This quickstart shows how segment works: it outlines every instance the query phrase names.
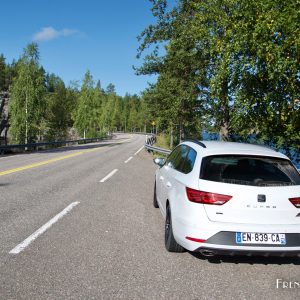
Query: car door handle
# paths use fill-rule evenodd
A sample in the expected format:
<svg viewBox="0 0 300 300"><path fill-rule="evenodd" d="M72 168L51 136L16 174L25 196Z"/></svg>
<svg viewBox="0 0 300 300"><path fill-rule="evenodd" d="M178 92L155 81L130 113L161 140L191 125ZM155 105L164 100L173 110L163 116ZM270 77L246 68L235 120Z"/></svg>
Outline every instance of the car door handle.
<svg viewBox="0 0 300 300"><path fill-rule="evenodd" d="M163 178L165 177L161 176L158 178L162 181L165 179Z"/></svg>
<svg viewBox="0 0 300 300"><path fill-rule="evenodd" d="M167 182L166 186L169 188L172 186L170 182Z"/></svg>

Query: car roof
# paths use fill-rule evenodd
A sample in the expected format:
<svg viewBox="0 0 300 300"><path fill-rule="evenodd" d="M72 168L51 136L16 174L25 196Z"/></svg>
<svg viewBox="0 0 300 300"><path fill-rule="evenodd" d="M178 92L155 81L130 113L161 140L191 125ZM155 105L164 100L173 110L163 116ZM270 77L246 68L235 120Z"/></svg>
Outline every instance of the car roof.
<svg viewBox="0 0 300 300"><path fill-rule="evenodd" d="M268 156L280 158L289 159L287 156L270 148L265 146L246 143L231 142L217 141L206 141L188 140L183 142L183 144L187 144L193 148L198 152L201 152L201 155L206 156L213 155L228 154L232 154L239 155L237 154L245 155Z"/></svg>

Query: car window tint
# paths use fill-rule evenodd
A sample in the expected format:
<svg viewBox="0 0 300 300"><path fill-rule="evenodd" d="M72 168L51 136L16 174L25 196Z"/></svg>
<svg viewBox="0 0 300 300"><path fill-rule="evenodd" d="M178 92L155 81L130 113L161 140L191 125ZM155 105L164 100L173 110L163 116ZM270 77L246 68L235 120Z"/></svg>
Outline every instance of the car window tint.
<svg viewBox="0 0 300 300"><path fill-rule="evenodd" d="M194 149L190 148L189 147L189 151L183 164L182 171L182 172L186 174L190 173L193 169L197 154L197 153Z"/></svg>
<svg viewBox="0 0 300 300"><path fill-rule="evenodd" d="M185 145L178 145L173 151L168 158L166 162L167 165L172 168L182 172L182 168L184 163L184 161L188 153L189 149L189 147Z"/></svg>
<svg viewBox="0 0 300 300"><path fill-rule="evenodd" d="M291 162L285 159L270 157L249 156L235 155L219 155L217 156L209 156L203 158L201 166L200 178L202 179L220 182L236 184L260 186L271 186L294 185L300 185L300 175L294 167Z"/></svg>
<svg viewBox="0 0 300 300"><path fill-rule="evenodd" d="M180 152L181 150L180 151L180 146L179 146L175 148L168 157L166 161L166 165L172 168L174 168L174 162L176 158Z"/></svg>
<svg viewBox="0 0 300 300"><path fill-rule="evenodd" d="M180 145L178 148L180 149L179 153L176 157L173 164L174 168L175 169L181 172L182 172L182 167L183 169L184 162L189 150L189 147L185 145Z"/></svg>

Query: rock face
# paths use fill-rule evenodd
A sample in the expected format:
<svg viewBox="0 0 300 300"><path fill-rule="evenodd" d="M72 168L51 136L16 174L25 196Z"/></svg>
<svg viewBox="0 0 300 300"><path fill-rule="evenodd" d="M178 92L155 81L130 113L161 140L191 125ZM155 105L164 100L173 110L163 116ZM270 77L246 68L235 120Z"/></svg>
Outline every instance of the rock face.
<svg viewBox="0 0 300 300"><path fill-rule="evenodd" d="M0 144L7 144L7 135L9 127L9 116L8 111L9 93L7 92L0 92Z"/></svg>

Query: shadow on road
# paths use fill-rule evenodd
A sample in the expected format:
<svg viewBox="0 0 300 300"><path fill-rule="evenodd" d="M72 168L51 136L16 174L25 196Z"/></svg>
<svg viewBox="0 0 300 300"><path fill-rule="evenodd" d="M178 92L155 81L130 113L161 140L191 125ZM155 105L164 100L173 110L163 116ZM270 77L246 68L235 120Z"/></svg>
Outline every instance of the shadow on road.
<svg viewBox="0 0 300 300"><path fill-rule="evenodd" d="M202 255L199 253L189 252L192 256L200 260L206 260L211 263L216 264L226 263L237 264L248 264L253 265L257 264L264 265L271 265L269 264L278 265L285 265L287 264L300 265L300 258L298 257L269 257L255 256L251 257L241 256L218 256L207 258Z"/></svg>

